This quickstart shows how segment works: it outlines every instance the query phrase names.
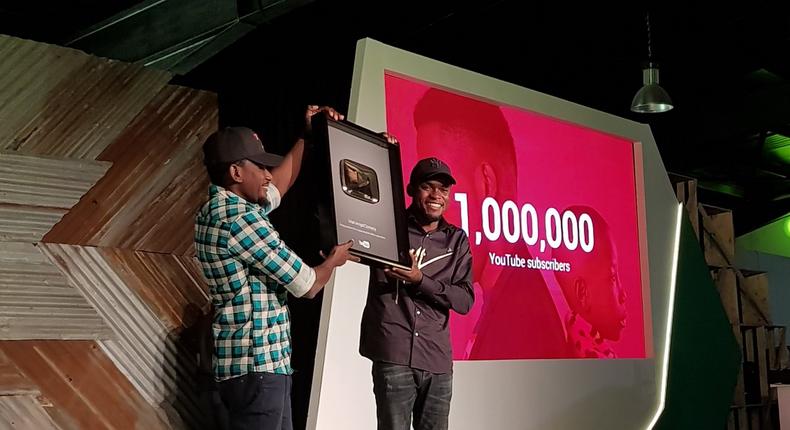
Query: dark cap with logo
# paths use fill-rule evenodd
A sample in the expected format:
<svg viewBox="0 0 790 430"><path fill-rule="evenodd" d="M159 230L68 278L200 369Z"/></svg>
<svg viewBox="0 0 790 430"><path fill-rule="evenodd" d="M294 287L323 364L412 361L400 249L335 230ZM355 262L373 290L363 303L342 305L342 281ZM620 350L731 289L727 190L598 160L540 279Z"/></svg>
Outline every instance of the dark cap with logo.
<svg viewBox="0 0 790 430"><path fill-rule="evenodd" d="M409 183L413 185L418 185L428 180L435 179L440 181L447 185L452 185L456 183L456 181L452 175L449 166L438 158L432 157L430 158L422 159L416 164L411 173Z"/></svg>
<svg viewBox="0 0 790 430"><path fill-rule="evenodd" d="M261 166L272 167L279 165L284 157L265 151L263 144L254 131L245 127L225 127L210 135L203 145L204 159L204 164L208 166L223 163L229 163L247 159Z"/></svg>

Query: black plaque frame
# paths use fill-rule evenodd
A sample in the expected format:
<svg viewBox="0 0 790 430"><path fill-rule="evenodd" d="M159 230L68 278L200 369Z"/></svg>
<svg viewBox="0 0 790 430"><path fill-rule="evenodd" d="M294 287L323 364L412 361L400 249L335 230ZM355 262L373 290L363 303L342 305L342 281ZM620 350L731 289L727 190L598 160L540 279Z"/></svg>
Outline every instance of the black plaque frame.
<svg viewBox="0 0 790 430"><path fill-rule="evenodd" d="M363 249L356 240L350 252L360 258L364 264L377 267L399 267L408 270L411 266L410 248L408 234L400 151L397 145L391 144L380 134L346 121L336 121L323 115L315 115L312 120L312 128L311 137L313 150L316 156L316 164L320 170L316 176L322 183L317 184L318 215L321 234L320 241L322 250L327 253L339 240L339 230L334 195L336 186L342 187L341 178L333 173L330 149L331 142L329 132L330 127L359 138L371 144L387 150L389 172L376 172L377 175L389 175L392 188L391 192L394 215L393 220L398 257L397 261ZM353 193L345 192L351 199Z"/></svg>

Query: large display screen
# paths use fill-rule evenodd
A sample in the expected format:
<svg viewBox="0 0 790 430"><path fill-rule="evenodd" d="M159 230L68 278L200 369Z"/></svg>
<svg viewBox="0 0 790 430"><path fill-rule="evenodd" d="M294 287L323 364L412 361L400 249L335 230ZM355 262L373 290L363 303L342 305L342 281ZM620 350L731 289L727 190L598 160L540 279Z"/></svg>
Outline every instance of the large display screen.
<svg viewBox="0 0 790 430"><path fill-rule="evenodd" d="M467 315L451 314L451 336L454 360L569 359L641 359L653 357L646 249L640 146L630 140L519 108L512 107L447 90L389 72L385 76L387 130L400 140L404 178L419 159L435 156L448 164L458 182L452 189L451 203L445 217L468 233L474 261L475 305Z"/></svg>

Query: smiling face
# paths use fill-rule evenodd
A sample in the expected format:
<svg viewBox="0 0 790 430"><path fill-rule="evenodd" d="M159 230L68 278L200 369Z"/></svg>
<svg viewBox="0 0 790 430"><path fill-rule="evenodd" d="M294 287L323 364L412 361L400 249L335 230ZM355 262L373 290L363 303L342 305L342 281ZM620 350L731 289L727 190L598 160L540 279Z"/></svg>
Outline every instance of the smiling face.
<svg viewBox="0 0 790 430"><path fill-rule="evenodd" d="M516 199L516 181L503 178L516 178L515 158L512 141L499 137L492 131L492 136L484 135L475 130L468 129L467 124L457 124L425 123L419 129L417 135L417 155L421 158L439 156L451 169L458 183L451 190L455 194L461 193L465 195L470 207L481 207L485 198L491 197L500 202ZM488 253L493 250L491 242L484 241L471 247L474 280L479 281L489 260ZM483 232L483 219L479 210L468 211L467 225L470 232ZM456 226L461 224L460 211L451 211L445 219Z"/></svg>
<svg viewBox="0 0 790 430"><path fill-rule="evenodd" d="M414 187L413 196L413 205L417 210L427 221L434 222L439 220L446 211L449 196L450 186L438 180L433 179L425 181Z"/></svg>
<svg viewBox="0 0 790 430"><path fill-rule="evenodd" d="M233 164L229 168L229 174L232 184L227 188L251 203L265 204L269 184L271 183L272 176L268 168L259 165L248 160L244 160Z"/></svg>

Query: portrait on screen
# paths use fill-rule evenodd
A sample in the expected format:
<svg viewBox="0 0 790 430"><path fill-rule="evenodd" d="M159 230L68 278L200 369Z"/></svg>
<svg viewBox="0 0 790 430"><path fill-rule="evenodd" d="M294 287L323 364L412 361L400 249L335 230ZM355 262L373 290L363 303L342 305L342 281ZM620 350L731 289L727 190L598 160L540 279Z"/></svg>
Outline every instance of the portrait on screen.
<svg viewBox="0 0 790 430"><path fill-rule="evenodd" d="M537 113L443 89L431 84L387 73L385 79L387 131L399 138L404 175L419 159L435 156L447 162L457 178L445 218L467 231L473 257L475 304L469 315L451 315L451 337L454 360L592 359L649 358L652 353L647 268L643 208L639 207L640 184L634 141Z"/></svg>

